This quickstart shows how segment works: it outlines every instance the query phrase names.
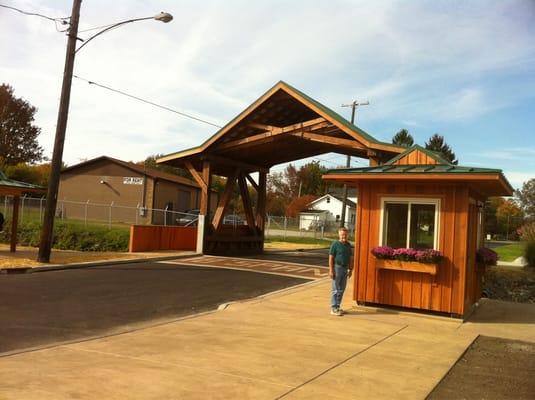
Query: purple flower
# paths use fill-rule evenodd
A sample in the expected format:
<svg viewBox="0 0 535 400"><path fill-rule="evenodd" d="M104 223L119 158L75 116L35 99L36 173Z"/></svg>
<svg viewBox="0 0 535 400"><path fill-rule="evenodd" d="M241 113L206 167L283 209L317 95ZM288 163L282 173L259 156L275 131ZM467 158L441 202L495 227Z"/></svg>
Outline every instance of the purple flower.
<svg viewBox="0 0 535 400"><path fill-rule="evenodd" d="M409 248L400 248L394 249L388 246L380 246L374 248L371 252L377 259L392 259L404 261L416 261L424 263L436 263L440 262L443 256L440 252L432 249L420 250Z"/></svg>
<svg viewBox="0 0 535 400"><path fill-rule="evenodd" d="M431 249L425 249L427 250L422 250L417 252L416 260L423 263L436 263L440 262L443 257L442 255L439 251Z"/></svg>
<svg viewBox="0 0 535 400"><path fill-rule="evenodd" d="M490 249L485 247L482 247L477 250L476 257L477 262L486 265L496 265L498 258L498 257L497 253Z"/></svg>
<svg viewBox="0 0 535 400"><path fill-rule="evenodd" d="M371 251L374 256L379 259L393 259L393 254L394 250L391 247L387 246L380 246L373 248Z"/></svg>

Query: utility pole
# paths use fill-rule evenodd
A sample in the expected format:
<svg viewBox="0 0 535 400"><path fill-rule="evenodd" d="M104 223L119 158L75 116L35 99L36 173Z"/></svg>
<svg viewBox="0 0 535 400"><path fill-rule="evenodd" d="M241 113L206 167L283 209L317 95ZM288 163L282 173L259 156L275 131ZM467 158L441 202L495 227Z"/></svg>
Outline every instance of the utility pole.
<svg viewBox="0 0 535 400"><path fill-rule="evenodd" d="M347 198L347 193L348 189L345 183L343 187L342 203L341 218L340 223L340 227L345 227L346 210ZM349 104L342 104L342 107L352 107L351 120L351 124L354 124L356 111L357 107L365 105L369 105L369 101L359 102L356 100ZM346 162L346 168L350 168L351 156L347 155Z"/></svg>
<svg viewBox="0 0 535 400"><path fill-rule="evenodd" d="M57 196L59 185L60 175L69 107L73 71L80 13L81 4L81 0L73 0L72 13L70 19L70 27L68 33L68 37L64 73L58 115L50 176L48 185L47 196L43 225L41 233L39 251L37 260L40 262L48 263L50 260L55 212L57 204Z"/></svg>

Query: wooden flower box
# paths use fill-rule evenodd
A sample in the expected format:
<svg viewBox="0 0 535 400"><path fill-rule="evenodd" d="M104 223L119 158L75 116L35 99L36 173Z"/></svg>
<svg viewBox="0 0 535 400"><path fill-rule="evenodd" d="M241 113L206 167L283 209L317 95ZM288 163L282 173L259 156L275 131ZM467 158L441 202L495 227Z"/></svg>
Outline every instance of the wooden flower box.
<svg viewBox="0 0 535 400"><path fill-rule="evenodd" d="M416 272L427 273L433 275L437 274L438 265L436 264L422 263L414 261L388 260L389 259L376 259L376 267L380 269L397 270L412 272Z"/></svg>

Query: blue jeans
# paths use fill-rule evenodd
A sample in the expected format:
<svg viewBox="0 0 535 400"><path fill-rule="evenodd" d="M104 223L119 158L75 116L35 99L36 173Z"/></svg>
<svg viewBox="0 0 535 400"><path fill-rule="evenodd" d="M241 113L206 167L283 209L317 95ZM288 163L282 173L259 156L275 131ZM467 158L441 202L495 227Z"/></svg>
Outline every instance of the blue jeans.
<svg viewBox="0 0 535 400"><path fill-rule="evenodd" d="M347 282L347 268L339 265L334 265L334 272L335 276L332 280L332 288L331 307L336 309L340 307L340 306Z"/></svg>

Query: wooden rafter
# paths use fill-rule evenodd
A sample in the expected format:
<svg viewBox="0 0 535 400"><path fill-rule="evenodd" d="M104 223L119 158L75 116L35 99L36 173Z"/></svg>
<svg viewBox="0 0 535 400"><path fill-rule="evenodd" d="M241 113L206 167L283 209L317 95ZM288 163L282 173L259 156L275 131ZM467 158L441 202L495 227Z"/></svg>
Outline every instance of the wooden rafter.
<svg viewBox="0 0 535 400"><path fill-rule="evenodd" d="M218 230L222 223L225 212L228 205L233 192L234 187L238 171L234 170L232 174L228 178L226 183L225 188L219 202L213 217L212 224L216 232Z"/></svg>

